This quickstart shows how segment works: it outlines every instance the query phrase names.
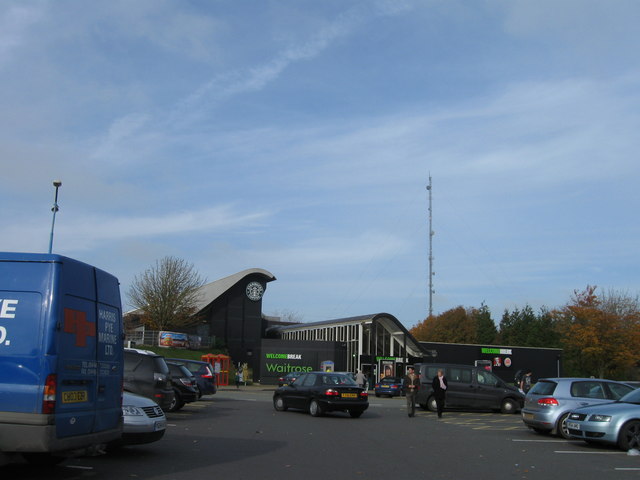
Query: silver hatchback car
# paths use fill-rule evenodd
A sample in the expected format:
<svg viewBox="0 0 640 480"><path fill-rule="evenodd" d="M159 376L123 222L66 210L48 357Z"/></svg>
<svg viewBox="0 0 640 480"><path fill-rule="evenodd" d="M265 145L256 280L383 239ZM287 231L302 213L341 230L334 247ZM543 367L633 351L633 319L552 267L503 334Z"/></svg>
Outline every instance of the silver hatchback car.
<svg viewBox="0 0 640 480"><path fill-rule="evenodd" d="M608 380L588 378L546 378L538 381L526 395L524 407L521 412L523 421L526 426L539 433L550 433L557 434L565 438L571 438L566 424L570 411L582 407L615 401L635 389L625 383Z"/></svg>

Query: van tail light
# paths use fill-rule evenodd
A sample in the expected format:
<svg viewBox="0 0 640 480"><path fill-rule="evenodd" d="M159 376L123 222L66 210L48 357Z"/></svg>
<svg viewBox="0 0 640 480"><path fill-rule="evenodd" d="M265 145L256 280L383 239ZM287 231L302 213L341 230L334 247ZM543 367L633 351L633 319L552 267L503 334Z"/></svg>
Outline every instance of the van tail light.
<svg viewBox="0 0 640 480"><path fill-rule="evenodd" d="M42 414L53 414L55 410L56 398L56 394L57 374L51 374L47 376L44 386L43 397Z"/></svg>
<svg viewBox="0 0 640 480"><path fill-rule="evenodd" d="M551 397L543 397L545 398L540 398L537 403L542 406L557 406L560 404L559 403L555 398Z"/></svg>

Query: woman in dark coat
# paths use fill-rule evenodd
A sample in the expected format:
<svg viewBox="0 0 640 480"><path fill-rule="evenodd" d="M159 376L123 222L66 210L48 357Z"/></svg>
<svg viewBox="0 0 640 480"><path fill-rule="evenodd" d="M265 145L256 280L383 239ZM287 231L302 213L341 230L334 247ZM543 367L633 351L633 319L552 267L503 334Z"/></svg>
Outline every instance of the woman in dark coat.
<svg viewBox="0 0 640 480"><path fill-rule="evenodd" d="M444 407L445 401L445 397L447 386L447 380L444 374L442 369L438 369L437 376L433 377L432 385L434 393L434 397L436 401L438 418L441 418Z"/></svg>

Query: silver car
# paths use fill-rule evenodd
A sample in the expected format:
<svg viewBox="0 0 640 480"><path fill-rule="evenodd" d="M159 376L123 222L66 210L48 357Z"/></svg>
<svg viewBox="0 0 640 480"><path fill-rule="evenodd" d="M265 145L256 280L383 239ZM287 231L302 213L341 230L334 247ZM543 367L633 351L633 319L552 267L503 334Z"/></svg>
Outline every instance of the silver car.
<svg viewBox="0 0 640 480"><path fill-rule="evenodd" d="M123 433L121 439L107 445L112 448L128 445L136 445L154 442L162 438L166 429L166 418L162 408L153 401L145 397L128 392L123 392L123 404L122 408L123 418Z"/></svg>
<svg viewBox="0 0 640 480"><path fill-rule="evenodd" d="M634 390L631 386L623 383L609 380L588 378L546 378L538 381L527 394L522 412L522 419L526 426L539 433L550 433L557 434L565 438L571 438L566 423L570 412L581 407L606 403L618 400L626 394Z"/></svg>
<svg viewBox="0 0 640 480"><path fill-rule="evenodd" d="M632 448L640 449L640 390L634 390L616 402L577 409L571 412L566 423L568 431L572 438L578 438L590 443L601 442L615 445L624 450L628 450Z"/></svg>

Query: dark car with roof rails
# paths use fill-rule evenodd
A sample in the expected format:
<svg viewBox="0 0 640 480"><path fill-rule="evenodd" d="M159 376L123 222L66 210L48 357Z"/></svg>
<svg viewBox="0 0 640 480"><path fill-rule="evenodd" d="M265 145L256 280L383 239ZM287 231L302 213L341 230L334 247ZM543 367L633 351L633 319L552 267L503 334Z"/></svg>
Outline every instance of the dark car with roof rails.
<svg viewBox="0 0 640 480"><path fill-rule="evenodd" d="M215 394L217 391L217 380L212 365L207 362L187 359L173 358L168 358L165 360L175 363L181 364L188 368L191 373L195 376L196 381L199 392L199 396Z"/></svg>
<svg viewBox="0 0 640 480"><path fill-rule="evenodd" d="M172 412L180 410L186 403L190 403L198 400L198 390L195 377L184 365L172 362L167 362L171 377L171 382L174 393L174 398L168 410Z"/></svg>
<svg viewBox="0 0 640 480"><path fill-rule="evenodd" d="M135 393L146 397L154 401L165 411L169 409L174 397L174 393L171 383L169 368L166 363L164 357L151 351L138 349L124 348L124 372L123 387L124 391Z"/></svg>

